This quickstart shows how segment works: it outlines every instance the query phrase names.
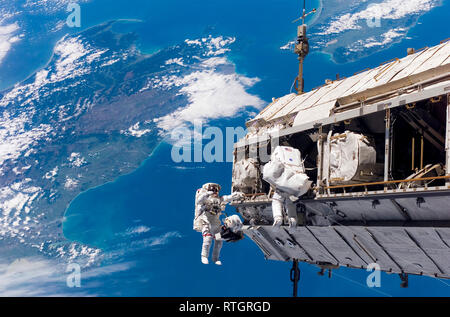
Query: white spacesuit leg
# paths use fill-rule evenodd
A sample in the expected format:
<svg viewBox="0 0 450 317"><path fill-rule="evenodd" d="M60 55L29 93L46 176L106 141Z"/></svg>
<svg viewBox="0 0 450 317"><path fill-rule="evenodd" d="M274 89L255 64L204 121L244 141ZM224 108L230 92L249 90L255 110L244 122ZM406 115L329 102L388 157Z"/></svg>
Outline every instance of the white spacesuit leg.
<svg viewBox="0 0 450 317"><path fill-rule="evenodd" d="M283 216L282 211L283 207L284 199L276 190L272 198L272 212L274 221L273 226L276 227L280 227L283 221Z"/></svg>
<svg viewBox="0 0 450 317"><path fill-rule="evenodd" d="M203 264L209 264L208 258L209 256L210 250L211 244L212 246L213 237L210 230L210 226L209 224L205 224L202 229L203 241L201 255L201 260Z"/></svg>
<svg viewBox="0 0 450 317"><path fill-rule="evenodd" d="M222 248L223 242L222 240L215 240L214 242L214 246L212 256L212 260L216 265L220 265L222 264L220 260L219 260L221 248Z"/></svg>
<svg viewBox="0 0 450 317"><path fill-rule="evenodd" d="M297 211L296 204L293 203L289 197L288 196L285 200L285 204L288 216L289 226L291 228L295 228L297 225Z"/></svg>
<svg viewBox="0 0 450 317"><path fill-rule="evenodd" d="M214 241L214 246L212 256L212 260L216 265L220 265L222 264L220 260L219 261L220 253L223 243L223 241L219 239L219 240L216 239L216 235L221 232L220 231L221 227L221 223L219 218L218 216L215 218L211 219L211 231Z"/></svg>

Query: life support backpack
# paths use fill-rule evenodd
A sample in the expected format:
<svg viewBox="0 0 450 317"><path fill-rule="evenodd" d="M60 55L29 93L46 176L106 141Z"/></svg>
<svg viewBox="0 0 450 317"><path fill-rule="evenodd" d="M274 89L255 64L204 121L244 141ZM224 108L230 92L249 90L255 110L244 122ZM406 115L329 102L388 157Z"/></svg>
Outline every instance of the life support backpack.
<svg viewBox="0 0 450 317"><path fill-rule="evenodd" d="M297 197L300 197L308 191L312 184L305 172L305 170L301 156L300 151L291 147L283 146L277 146L271 156L271 160L263 167L263 179L276 188L281 191Z"/></svg>
<svg viewBox="0 0 450 317"><path fill-rule="evenodd" d="M207 189L201 188L196 191L195 200L195 215L194 219L193 228L195 231L201 232L202 228L201 227L200 215L204 212L203 207L199 205L198 200L199 195L207 191L205 190Z"/></svg>

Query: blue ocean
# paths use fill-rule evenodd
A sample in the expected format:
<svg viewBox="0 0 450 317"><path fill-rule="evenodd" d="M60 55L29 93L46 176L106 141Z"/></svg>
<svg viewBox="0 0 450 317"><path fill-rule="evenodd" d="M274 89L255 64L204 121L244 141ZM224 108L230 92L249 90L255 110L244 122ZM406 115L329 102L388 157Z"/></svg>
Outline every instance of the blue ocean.
<svg viewBox="0 0 450 317"><path fill-rule="evenodd" d="M102 251L94 266L104 271L98 276L82 269L81 288L63 288L66 295L78 295L81 289L83 295L106 296L291 296L292 284L289 278L291 264L266 260L257 246L249 239L224 245L221 256L222 266L204 265L200 262L201 234L192 230L195 191L205 183L214 182L222 185L222 195L230 194L232 165L228 162L194 162L174 163L171 156L173 144L164 137L154 133L151 140L142 141L142 147L149 151L137 167L95 187L82 188L69 203L60 208L63 215L62 230L65 239ZM81 3L82 13L82 29L65 28L51 32L42 26L58 18L63 19L68 13L63 11L48 16L30 15L27 22L34 40L19 42L5 59L5 67L1 68L0 88L5 89L30 76L47 64L52 57L55 44L66 34L72 36L109 21L122 21L113 25L113 31L123 34L132 32L136 38L135 49L144 55L164 54L166 48L176 46L188 39L196 39L209 36L227 36L237 38L225 56L234 66L237 74L260 80L246 91L267 103L272 99L289 93L297 71L298 60L291 50L279 50L283 46L296 37L296 25L291 22L301 14L298 1L279 0L275 1L199 1L152 1L138 0L118 1L96 0ZM322 85L325 79L347 76L368 67L374 67L387 60L405 55L408 47L431 46L448 37L446 22L450 11L450 1L444 2L407 23L409 30L401 39L377 51L342 63L336 62L336 54L313 47L305 63L305 90ZM425 277L410 276L410 288L400 288L398 276L383 273L381 288L370 288L366 286L367 271L342 268L334 271L332 278L317 276L318 268L300 263L301 274L299 296L450 296L448 282ZM229 118L213 118L207 123L225 131L226 127L244 127L246 122L258 109L250 107ZM332 21L334 12L338 12L337 1L307 1L309 8L322 8L322 14L329 14L328 20L310 18L312 33L318 33L318 24ZM106 151L105 156L112 169L120 163L115 155ZM128 116L125 112L114 114L117 121ZM233 214L233 207L227 207L226 214Z"/></svg>

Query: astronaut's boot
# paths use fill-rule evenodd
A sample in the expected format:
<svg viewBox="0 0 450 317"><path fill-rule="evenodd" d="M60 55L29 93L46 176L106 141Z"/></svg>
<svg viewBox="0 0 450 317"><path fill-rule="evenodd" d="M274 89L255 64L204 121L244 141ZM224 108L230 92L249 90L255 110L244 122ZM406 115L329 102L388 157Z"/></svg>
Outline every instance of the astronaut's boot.
<svg viewBox="0 0 450 317"><path fill-rule="evenodd" d="M295 229L297 226L297 219L293 217L290 217L288 220L289 224L289 228Z"/></svg>
<svg viewBox="0 0 450 317"><path fill-rule="evenodd" d="M208 258L213 238L212 237L210 234L203 236L203 242L201 256L201 262L204 264L209 264Z"/></svg>
<svg viewBox="0 0 450 317"><path fill-rule="evenodd" d="M221 248L222 248L223 242L222 240L215 240L214 245L212 257L212 261L217 265L222 265L222 262L219 260Z"/></svg>

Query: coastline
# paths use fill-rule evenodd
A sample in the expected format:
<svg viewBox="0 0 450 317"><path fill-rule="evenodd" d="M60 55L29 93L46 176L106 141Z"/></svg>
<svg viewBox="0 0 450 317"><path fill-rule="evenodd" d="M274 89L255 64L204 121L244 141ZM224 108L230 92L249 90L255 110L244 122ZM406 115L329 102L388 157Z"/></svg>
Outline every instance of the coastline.
<svg viewBox="0 0 450 317"><path fill-rule="evenodd" d="M68 239L64 233L64 225L66 221L66 215L75 200L76 200L82 195L106 185L116 183L120 181L122 177L128 176L136 172L146 165L148 161L156 154L162 145L169 144L163 141L159 141L155 147L152 150L148 157L141 162L136 168L129 172L118 176L114 179L110 181L106 182L90 188L79 193L72 199L65 209L62 216L62 225L61 229L63 237L66 241L71 242L76 242L74 240ZM84 244L86 243L80 242Z"/></svg>
<svg viewBox="0 0 450 317"><path fill-rule="evenodd" d="M107 20L101 23L90 26L76 32L72 33L66 33L54 42L50 57L48 59L44 64L30 71L30 74L23 79L15 83L4 88L0 88L0 95L5 93L14 88L18 84L22 84L29 80L34 76L40 71L50 66L55 54L56 44L64 39L69 36L76 36L96 27L100 27L109 24L113 25L113 24L118 22L127 23L142 23L145 21L138 19L114 19L112 20ZM144 55L151 55L144 52L140 51Z"/></svg>
<svg viewBox="0 0 450 317"><path fill-rule="evenodd" d="M316 9L317 10L315 14L314 14L312 19L309 23L310 25L314 25L316 21L317 21L321 14L324 6L323 5L323 0L316 0L318 1L318 5Z"/></svg>

